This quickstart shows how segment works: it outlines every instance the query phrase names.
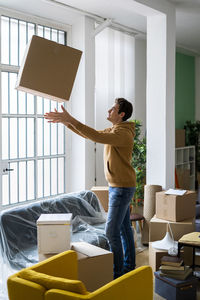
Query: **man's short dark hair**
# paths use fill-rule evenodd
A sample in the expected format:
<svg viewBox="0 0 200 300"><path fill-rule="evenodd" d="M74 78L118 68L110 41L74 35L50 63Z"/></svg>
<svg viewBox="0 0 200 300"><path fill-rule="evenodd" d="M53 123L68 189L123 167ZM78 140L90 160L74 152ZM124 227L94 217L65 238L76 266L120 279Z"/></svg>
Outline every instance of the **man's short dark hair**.
<svg viewBox="0 0 200 300"><path fill-rule="evenodd" d="M123 118L122 117L122 121L125 121L131 117L133 111L133 107L131 103L127 100L123 98L116 98L115 101L115 103L119 105L119 109L118 113L124 112L125 114Z"/></svg>

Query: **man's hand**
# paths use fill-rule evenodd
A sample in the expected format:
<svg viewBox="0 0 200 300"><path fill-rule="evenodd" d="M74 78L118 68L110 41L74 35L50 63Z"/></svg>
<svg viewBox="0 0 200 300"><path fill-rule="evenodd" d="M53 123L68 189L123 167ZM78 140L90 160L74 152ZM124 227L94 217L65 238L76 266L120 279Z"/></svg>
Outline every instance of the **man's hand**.
<svg viewBox="0 0 200 300"><path fill-rule="evenodd" d="M46 113L44 114L44 118L48 120L48 122L53 123L62 123L67 126L70 124L73 118L72 117L65 109L63 105L61 105L62 111L63 112L58 112L55 108L55 111L53 112Z"/></svg>

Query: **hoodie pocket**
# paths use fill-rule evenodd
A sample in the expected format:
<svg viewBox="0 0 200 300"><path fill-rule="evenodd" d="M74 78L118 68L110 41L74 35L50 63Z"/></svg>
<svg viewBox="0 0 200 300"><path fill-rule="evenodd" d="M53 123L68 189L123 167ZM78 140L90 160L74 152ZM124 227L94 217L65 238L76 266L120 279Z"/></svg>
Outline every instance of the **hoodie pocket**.
<svg viewBox="0 0 200 300"><path fill-rule="evenodd" d="M110 166L109 167L109 162L107 160L107 167L108 173L112 174L111 173Z"/></svg>

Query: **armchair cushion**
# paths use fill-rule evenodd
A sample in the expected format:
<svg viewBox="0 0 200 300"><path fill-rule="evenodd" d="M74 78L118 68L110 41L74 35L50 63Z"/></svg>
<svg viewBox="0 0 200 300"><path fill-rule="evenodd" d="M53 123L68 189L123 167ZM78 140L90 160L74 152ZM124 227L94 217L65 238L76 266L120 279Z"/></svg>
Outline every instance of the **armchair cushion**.
<svg viewBox="0 0 200 300"><path fill-rule="evenodd" d="M52 276L32 270L28 269L24 269L18 273L18 277L40 284L48 290L51 289L59 289L73 292L84 295L88 294L84 284L80 281L78 280L64 279L66 278L56 277Z"/></svg>

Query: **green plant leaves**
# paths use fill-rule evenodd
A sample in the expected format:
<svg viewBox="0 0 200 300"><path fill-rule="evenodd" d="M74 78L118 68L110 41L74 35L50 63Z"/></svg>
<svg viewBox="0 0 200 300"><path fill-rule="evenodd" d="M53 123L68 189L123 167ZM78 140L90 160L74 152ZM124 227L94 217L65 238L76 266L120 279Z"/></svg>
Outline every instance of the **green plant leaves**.
<svg viewBox="0 0 200 300"><path fill-rule="evenodd" d="M135 205L136 203L140 206L143 205L144 193L144 187L146 179L146 138L144 137L141 138L141 129L142 123L138 120L134 120L135 126L135 130L134 145L132 155L132 166L134 167L136 174L136 191L134 197L133 203L131 204ZM140 199L137 202L136 200Z"/></svg>

